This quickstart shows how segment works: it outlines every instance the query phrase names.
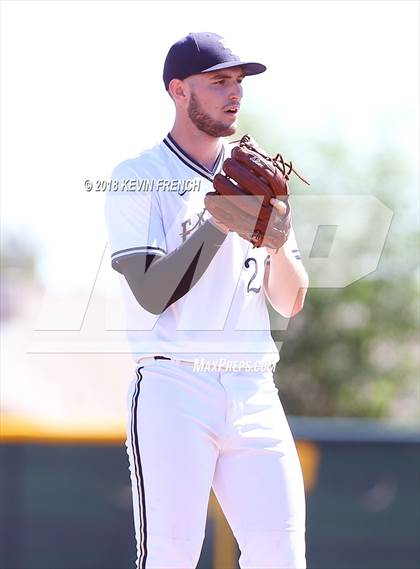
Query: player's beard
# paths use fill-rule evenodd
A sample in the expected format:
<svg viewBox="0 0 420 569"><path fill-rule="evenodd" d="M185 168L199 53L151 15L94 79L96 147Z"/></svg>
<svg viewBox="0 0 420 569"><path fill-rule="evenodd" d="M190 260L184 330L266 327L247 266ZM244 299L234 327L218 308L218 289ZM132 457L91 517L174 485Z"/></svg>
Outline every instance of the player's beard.
<svg viewBox="0 0 420 569"><path fill-rule="evenodd" d="M187 111L189 117L196 127L200 130L213 137L224 137L232 135L236 132L236 128L235 123L228 125L224 124L223 122L214 120L208 113L206 113L200 104L198 97L193 92L191 95Z"/></svg>

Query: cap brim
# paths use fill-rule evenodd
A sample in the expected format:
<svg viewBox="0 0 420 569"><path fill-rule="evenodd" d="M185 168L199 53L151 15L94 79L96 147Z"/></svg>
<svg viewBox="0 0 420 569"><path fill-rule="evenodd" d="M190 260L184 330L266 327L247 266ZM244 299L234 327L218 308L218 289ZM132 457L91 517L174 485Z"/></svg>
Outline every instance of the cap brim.
<svg viewBox="0 0 420 569"><path fill-rule="evenodd" d="M245 75L254 75L262 73L266 71L266 66L262 64L254 62L231 61L229 62L221 63L201 71L203 73L224 69L240 66L244 68Z"/></svg>

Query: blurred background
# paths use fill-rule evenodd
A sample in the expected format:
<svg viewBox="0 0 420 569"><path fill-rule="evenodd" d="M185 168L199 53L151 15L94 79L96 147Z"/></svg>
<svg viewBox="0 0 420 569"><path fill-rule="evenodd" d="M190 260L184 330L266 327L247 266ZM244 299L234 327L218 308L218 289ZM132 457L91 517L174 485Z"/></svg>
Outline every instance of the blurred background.
<svg viewBox="0 0 420 569"><path fill-rule="evenodd" d="M267 73L246 79L238 135L249 132L271 152L282 151L311 182L310 191L294 182L293 195L310 197L311 219L323 218L326 199L344 199L347 220L346 265L339 270L346 274L363 261L364 275L342 285L324 283L316 258L327 258L334 234L326 232L314 252L314 243L306 244L305 220L295 229L312 285L303 311L288 323L272 312L273 334L282 352L275 379L295 436L304 473L308 504L308 565L314 569L407 569L420 567L419 340L418 334L419 232L419 3L412 1L315 1L244 2L1 2L1 259L0 494L0 565L5 569L109 569L134 566L135 556L128 471L124 445L126 389L134 371L125 337L119 283L109 264L102 192L85 190L85 180L107 180L116 164L161 140L172 127L173 109L162 83L162 65L170 44L191 31L213 31L224 36L234 52L267 65ZM237 547L213 497L199 569L229 569L237 567ZM388 213L385 222L373 208L361 213L362 198L375 199ZM378 234L383 234L380 250L369 248Z"/></svg>

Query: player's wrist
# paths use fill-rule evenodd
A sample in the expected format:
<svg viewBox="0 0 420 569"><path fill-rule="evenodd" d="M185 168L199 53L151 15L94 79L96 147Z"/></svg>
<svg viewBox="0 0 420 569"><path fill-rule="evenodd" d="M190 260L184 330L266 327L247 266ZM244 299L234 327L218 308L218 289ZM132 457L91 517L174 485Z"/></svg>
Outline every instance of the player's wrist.
<svg viewBox="0 0 420 569"><path fill-rule="evenodd" d="M229 228L216 220L213 216L212 216L208 218L208 222L210 223L226 235L230 232Z"/></svg>
<svg viewBox="0 0 420 569"><path fill-rule="evenodd" d="M285 245L284 243L281 247L274 249L267 247L268 246L265 247L267 252L270 256L271 257L280 257L285 255L285 249L284 245Z"/></svg>

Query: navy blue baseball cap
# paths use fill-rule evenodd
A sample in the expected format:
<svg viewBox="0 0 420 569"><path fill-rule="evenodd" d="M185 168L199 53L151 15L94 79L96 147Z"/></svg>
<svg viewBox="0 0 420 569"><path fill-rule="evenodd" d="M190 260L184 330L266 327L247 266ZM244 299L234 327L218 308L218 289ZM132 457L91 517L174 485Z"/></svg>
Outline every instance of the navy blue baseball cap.
<svg viewBox="0 0 420 569"><path fill-rule="evenodd" d="M243 61L228 48L224 45L224 41L222 37L216 34L208 32L201 32L199 33L191 33L178 41L171 47L166 57L164 65L163 78L166 90L168 90L169 83L174 78L182 80L191 75L237 66L242 66L245 75L255 75L264 72L267 66L255 62Z"/></svg>

